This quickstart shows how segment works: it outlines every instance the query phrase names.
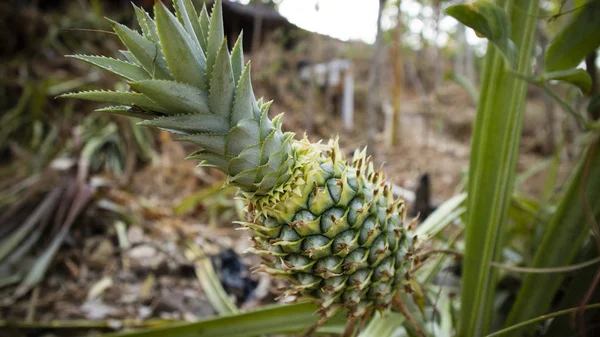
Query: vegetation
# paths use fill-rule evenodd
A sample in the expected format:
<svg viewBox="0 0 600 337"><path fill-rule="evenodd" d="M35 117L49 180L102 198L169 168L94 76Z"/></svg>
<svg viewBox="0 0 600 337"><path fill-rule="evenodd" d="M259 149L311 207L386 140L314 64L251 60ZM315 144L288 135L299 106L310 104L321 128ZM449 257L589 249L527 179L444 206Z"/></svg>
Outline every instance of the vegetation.
<svg viewBox="0 0 600 337"><path fill-rule="evenodd" d="M488 41L479 85L458 74L448 74L467 89L476 106L468 170L455 194L419 223L408 218L404 200L393 198L394 187L372 164L365 151L357 151L349 162L336 140L325 144L294 139L294 133L282 131L282 115L269 119L270 102L255 98L248 64L244 64L242 36L229 53L224 36L220 1L209 11L204 6L198 15L191 0L174 0L175 15L159 1L154 7L154 19L140 7L134 7L142 34L114 21L111 25L127 49L121 58L81 55L72 56L124 78L115 91L84 91L62 94L88 84L90 78L50 86L43 94L118 104L98 111L133 117L139 124L169 131L201 148L188 157L219 171L217 187L201 190L181 202L174 211L181 216L201 203L215 222L214 207L224 207L242 215L241 224L253 232L253 252L264 257L257 270L285 280L278 294L298 301L239 309L228 294L225 281L205 258L207 246L186 240L180 243L217 315L186 323L167 320L121 323L128 328L109 336L251 336L293 333L372 336L591 336L598 333L600 238L600 155L597 113L600 94L594 61L579 69L584 60L597 57L600 0L570 2L497 0L447 4L433 0L431 7L454 18ZM9 224L0 245L0 286L16 291L4 305L9 305L31 292L33 297L76 220L94 213L113 221L122 250L129 246L120 223L140 222L138 216L90 178L91 171L133 175L140 162L157 160L153 134L131 123L94 114L77 121L79 138L62 137L47 121L28 122L17 117L28 111L38 117L36 105L29 107L35 86L30 83L3 119L4 140L23 135L35 156L20 155L15 146L0 142L0 149L13 155L1 182L0 206L4 210L0 222ZM551 156L525 172L518 169L529 98L533 89L559 106L578 131L576 141L568 140L568 131L557 140ZM76 329L107 331L107 322L69 321L50 322L2 321L0 326L9 329L53 328L63 332ZM378 146L374 92L370 93L368 130L369 143ZM547 173L536 198L524 192L525 181L542 171ZM559 29L546 29L550 43L539 45L540 21L560 20ZM573 164L561 182L565 148L575 146ZM229 203L232 189L219 193L222 182L238 189L238 203ZM374 86L380 74L381 63L371 67L369 87ZM38 251L34 248L46 232L52 234L46 249ZM140 208L156 217L162 208L147 203ZM435 74L427 105L435 104L437 82ZM385 32L379 31L374 52L382 52ZM74 100L60 100L61 110L69 112ZM396 44L391 54L409 63ZM405 32L396 26L392 35L396 43ZM32 263L19 265L18 260L33 254ZM399 63L393 63L394 75L400 74ZM396 11L396 25L401 25L402 15ZM400 103L394 102L395 113L400 113ZM395 93L402 84L393 80Z"/></svg>

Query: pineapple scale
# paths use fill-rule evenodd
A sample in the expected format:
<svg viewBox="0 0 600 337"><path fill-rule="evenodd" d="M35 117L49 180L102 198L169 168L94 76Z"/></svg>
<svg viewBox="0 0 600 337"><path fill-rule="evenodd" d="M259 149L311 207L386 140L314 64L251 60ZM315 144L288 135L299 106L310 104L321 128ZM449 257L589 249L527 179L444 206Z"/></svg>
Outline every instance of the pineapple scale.
<svg viewBox="0 0 600 337"><path fill-rule="evenodd" d="M404 288L410 278L409 271L413 265L414 238L405 224L406 212L403 200L394 198L383 174L374 170L373 165L365 155L365 151L356 151L351 163L344 161L336 141L331 141L327 144L312 144L305 138L293 143L294 166L290 180L264 196L246 195L248 206L246 222L240 222L254 233L254 247L250 250L264 256L264 263L256 269L290 281L290 286L282 296L294 295L301 299L309 299L320 304L320 312L328 318L343 308L348 308L350 316L357 317L364 316L371 308L383 311L390 307L393 296Z"/></svg>

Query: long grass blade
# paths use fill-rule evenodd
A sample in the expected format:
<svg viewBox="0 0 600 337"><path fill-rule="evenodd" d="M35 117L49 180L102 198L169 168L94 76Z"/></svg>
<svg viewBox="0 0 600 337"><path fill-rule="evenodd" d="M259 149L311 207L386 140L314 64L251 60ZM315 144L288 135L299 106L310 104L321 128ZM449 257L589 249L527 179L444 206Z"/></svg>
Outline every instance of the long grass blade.
<svg viewBox="0 0 600 337"><path fill-rule="evenodd" d="M592 219L596 218L600 212L600 148L600 142L597 138L592 144L584 156L567 184L567 189L554 215L545 231L544 236L533 260L531 267L536 268L548 268L570 264L580 248L590 229ZM558 289L564 277L559 275L551 274L529 274L525 279L506 323L508 325L513 325L520 321L538 316L546 312L549 308L554 294Z"/></svg>
<svg viewBox="0 0 600 337"><path fill-rule="evenodd" d="M0 262L13 251L33 229L38 222L45 216L50 216L50 212L58 202L62 189L60 188L56 188L49 192L42 202L26 220L22 226L7 238L0 242Z"/></svg>
<svg viewBox="0 0 600 337"><path fill-rule="evenodd" d="M506 61L498 49L490 44L486 55L482 86L473 133L468 188L465 240L465 256L463 263L461 302L461 313L457 337L476 337L484 335L489 329L491 324L495 277L493 272L491 263L500 251L501 236L504 231L509 203L514 186L516 165L523 119L526 90L526 83L509 73ZM530 71L532 46L535 44L536 16L539 0L529 0L519 1L519 5L525 12L513 10L514 1L497 0L495 3L511 14L512 26L511 38L516 44L519 54L517 72L527 75Z"/></svg>
<svg viewBox="0 0 600 337"><path fill-rule="evenodd" d="M555 317L571 314L576 312L582 308L578 307L575 307L573 308L565 309L548 314L542 315L513 325L496 332L495 332L484 337L512 336L518 336L518 332L514 332L520 330L524 327L530 326L533 324L545 321ZM591 304L584 307L585 310L596 309L600 309L600 303L594 303L596 304ZM510 335L506 334L510 332Z"/></svg>
<svg viewBox="0 0 600 337"><path fill-rule="evenodd" d="M301 303L288 305L277 305L261 308L253 311L207 319L199 322L181 324L141 331L110 334L104 337L220 337L224 336L231 337L250 337L267 334L297 333L302 332L315 324L319 318L315 313L317 305L309 303ZM344 329L344 317L334 317L323 326L330 332L340 334Z"/></svg>
<svg viewBox="0 0 600 337"><path fill-rule="evenodd" d="M209 258L201 248L194 244L188 243L186 246L186 257L195 264L197 278L200 282L205 293L215 310L221 315L238 313L239 311L235 305L231 300L222 286Z"/></svg>

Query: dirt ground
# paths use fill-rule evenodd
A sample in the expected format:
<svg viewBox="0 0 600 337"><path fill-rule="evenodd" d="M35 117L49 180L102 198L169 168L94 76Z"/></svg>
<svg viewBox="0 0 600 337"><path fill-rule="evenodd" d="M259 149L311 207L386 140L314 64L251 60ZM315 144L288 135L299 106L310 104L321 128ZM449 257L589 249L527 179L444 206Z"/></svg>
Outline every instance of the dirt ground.
<svg viewBox="0 0 600 337"><path fill-rule="evenodd" d="M250 245L249 234L233 225L238 209L231 190L222 192L218 187L224 176L215 170L195 168L195 162L185 161L186 149L167 135L161 134L161 156L135 175L129 189L109 189L105 198L125 206L125 211L133 215L132 224L125 227L117 221L103 221L101 228L85 228L86 224L74 229L68 244L61 250L44 282L29 294L17 299L10 299L11 287L2 291L1 313L5 319L43 321L84 319L102 322L113 322L113 326L96 329L101 332L121 327L125 320L139 321L154 318L192 321L216 313L205 294L196 274L196 260L187 254L186 243L195 243L209 256L222 280L224 274L231 282L223 284L238 307L246 308L272 302L277 294L276 286L267 276L249 273L249 266L256 265L257 257L244 252ZM437 115L427 121L416 114L407 113L403 116L401 145L386 149L381 138L374 155L376 164L381 165L392 183L412 191L416 190L420 177L426 173L430 175L432 204L438 205L459 191L463 186L469 159L469 136L476 109L459 87L448 88L433 108ZM344 131L338 119L327 123L317 114L315 133L308 135L312 141L338 135L345 154L366 144L366 131L358 128L366 123L358 115L355 132ZM545 137L533 131L543 116L539 102L534 100L528 105L525 132L530 134L522 141L524 149L518 164L518 171L522 173L544 157L526 149L527 144L538 142ZM533 176L521 189L532 195L538 194L544 181L544 173ZM183 211L176 210L192 196L212 188L215 192ZM301 114L287 113L284 120L293 132L301 134ZM422 109L417 99L409 97L402 105L408 112ZM566 173L573 164L565 159L560 171ZM93 215L102 218L105 213L100 209L90 209ZM271 113L278 113L276 104Z"/></svg>

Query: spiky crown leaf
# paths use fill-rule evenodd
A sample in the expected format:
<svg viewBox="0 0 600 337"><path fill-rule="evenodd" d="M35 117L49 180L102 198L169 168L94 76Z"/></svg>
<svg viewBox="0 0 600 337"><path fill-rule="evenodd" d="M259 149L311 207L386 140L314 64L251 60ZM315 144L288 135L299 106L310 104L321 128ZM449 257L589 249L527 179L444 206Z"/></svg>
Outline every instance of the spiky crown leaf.
<svg viewBox="0 0 600 337"><path fill-rule="evenodd" d="M142 34L111 20L114 30L128 50L121 51L126 61L102 56L76 55L70 56L109 71L127 80L132 91L123 92L111 91L87 91L67 94L62 96L101 102L109 102L118 105L96 110L145 119L139 124L159 128L181 135L180 140L200 145L201 149L188 157L200 160L202 166L216 167L227 174L230 182L240 187L247 192L262 195L288 180L293 162L291 143L294 134L281 132L281 115L272 120L268 118L269 102L255 99L250 79L250 62L244 66L241 33L230 55L224 35L221 0L215 1L210 18L204 5L199 16L190 0L174 0L175 16L158 0L154 8L154 19L142 9L133 5Z"/></svg>

